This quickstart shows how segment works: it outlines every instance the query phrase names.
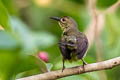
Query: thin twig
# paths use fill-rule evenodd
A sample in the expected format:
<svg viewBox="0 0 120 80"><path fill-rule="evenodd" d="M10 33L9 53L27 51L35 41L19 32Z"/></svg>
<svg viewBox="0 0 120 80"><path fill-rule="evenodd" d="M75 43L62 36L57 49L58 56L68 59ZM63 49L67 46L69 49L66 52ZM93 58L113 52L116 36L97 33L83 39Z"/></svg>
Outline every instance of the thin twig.
<svg viewBox="0 0 120 80"><path fill-rule="evenodd" d="M89 48L94 41L95 37L95 32L94 34L95 29L95 25L96 19L95 17L97 12L99 14L98 19L99 17L98 22L98 24L102 25L97 27L98 30L97 30L100 35L104 27L103 24L104 26L104 18L105 14L112 13L110 12L115 12L118 8L120 5L120 0L119 0L114 4L105 10L103 11L98 11L94 10L94 6L93 5L95 4L95 0L94 3L89 2L93 0L86 0L87 6L88 4L88 9L90 13L91 19L91 21L86 30L85 33L86 34L89 41ZM100 20L99 21L99 19L100 19Z"/></svg>
<svg viewBox="0 0 120 80"><path fill-rule="evenodd" d="M91 35L93 36L88 38L90 46L92 43L90 42L94 42L91 40L95 40L96 46L96 55L97 61L102 61L103 59L102 53L103 55L102 50L101 46L102 48L101 41L101 33L103 28L104 22L104 15L99 13L96 7L96 0L88 0L88 4L87 2L88 6L88 8L91 14L91 24L88 29L89 32L89 28L94 27L92 29L92 33L88 35L91 36ZM107 77L105 72L104 71L100 71L100 75L99 75L101 79L107 80Z"/></svg>
<svg viewBox="0 0 120 80"><path fill-rule="evenodd" d="M113 12L115 12L120 5L120 0L118 0L116 3L111 6L106 10L104 12L105 14Z"/></svg>
<svg viewBox="0 0 120 80"><path fill-rule="evenodd" d="M91 18L91 22L88 26L88 27L85 32L89 42L89 48L93 42L95 37L95 33L94 33L96 25L98 24L96 24L97 18L97 12L95 6L96 0L88 0L86 1L87 3L88 9L90 13Z"/></svg>

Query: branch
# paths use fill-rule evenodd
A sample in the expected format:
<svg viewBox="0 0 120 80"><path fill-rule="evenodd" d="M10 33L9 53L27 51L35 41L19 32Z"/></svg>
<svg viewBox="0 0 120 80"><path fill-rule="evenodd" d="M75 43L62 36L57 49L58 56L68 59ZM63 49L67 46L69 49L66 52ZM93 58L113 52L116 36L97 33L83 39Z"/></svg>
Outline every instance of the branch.
<svg viewBox="0 0 120 80"><path fill-rule="evenodd" d="M104 26L104 14L99 12L96 8L96 0L87 0L86 3L87 1L87 5L90 13L91 19L91 21L87 28L85 32L89 42L89 48L95 39L95 36L97 35L95 35L97 31L98 34L102 34L101 33L104 27L103 24Z"/></svg>
<svg viewBox="0 0 120 80"><path fill-rule="evenodd" d="M116 11L120 5L120 0L119 0L114 4L107 9L103 11L96 11L95 2L95 0L86 0L87 5L91 16L91 22L88 26L88 27L85 32L88 38L89 42L89 48L93 42L95 37L95 32L94 34L96 22L96 14L98 17L97 23L98 21L97 25L98 23L97 31L100 35L104 27L105 26L103 26L105 21L104 20L105 16L104 18L105 14L106 14Z"/></svg>
<svg viewBox="0 0 120 80"><path fill-rule="evenodd" d="M85 65L83 69L83 66L78 66L70 68L66 68L63 72L60 70L48 72L42 74L34 75L32 76L19 79L16 80L51 80L60 78L73 75L87 73L87 72L100 71L98 70L112 69L112 68L117 66L120 65L120 57L116 57L118 58L115 58L101 62L94 63Z"/></svg>
<svg viewBox="0 0 120 80"><path fill-rule="evenodd" d="M118 0L118 1L106 10L105 11L104 13L107 14L108 13L115 12L118 8L120 5L120 0Z"/></svg>

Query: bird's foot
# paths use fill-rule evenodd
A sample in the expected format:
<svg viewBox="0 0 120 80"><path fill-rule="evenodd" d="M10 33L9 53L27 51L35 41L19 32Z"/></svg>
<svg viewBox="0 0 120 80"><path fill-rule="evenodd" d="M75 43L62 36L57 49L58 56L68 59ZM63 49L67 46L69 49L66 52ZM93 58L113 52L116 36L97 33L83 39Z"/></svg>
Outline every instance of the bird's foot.
<svg viewBox="0 0 120 80"><path fill-rule="evenodd" d="M83 65L87 65L88 63L84 61L83 64Z"/></svg>
<svg viewBox="0 0 120 80"><path fill-rule="evenodd" d="M62 71L62 73L65 68L65 66L63 66Z"/></svg>
<svg viewBox="0 0 120 80"><path fill-rule="evenodd" d="M87 65L87 62L84 61L84 59L81 59L83 63L83 69L85 72L85 65Z"/></svg>
<svg viewBox="0 0 120 80"><path fill-rule="evenodd" d="M85 59L81 59L83 63L83 65L87 65L88 63L83 60Z"/></svg>

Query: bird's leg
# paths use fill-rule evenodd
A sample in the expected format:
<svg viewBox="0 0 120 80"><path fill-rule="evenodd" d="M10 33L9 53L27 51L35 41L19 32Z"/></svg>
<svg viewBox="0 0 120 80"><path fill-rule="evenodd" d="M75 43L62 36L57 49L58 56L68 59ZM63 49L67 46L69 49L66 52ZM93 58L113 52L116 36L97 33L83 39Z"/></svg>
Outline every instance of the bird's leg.
<svg viewBox="0 0 120 80"><path fill-rule="evenodd" d="M65 64L64 58L63 60L63 64L62 73L65 68L64 62Z"/></svg>
<svg viewBox="0 0 120 80"><path fill-rule="evenodd" d="M85 67L84 66L87 65L87 64L84 59L81 59L83 63L83 70L85 71Z"/></svg>
<svg viewBox="0 0 120 80"><path fill-rule="evenodd" d="M87 61L86 63L84 59L81 59L83 63L83 65L87 65Z"/></svg>

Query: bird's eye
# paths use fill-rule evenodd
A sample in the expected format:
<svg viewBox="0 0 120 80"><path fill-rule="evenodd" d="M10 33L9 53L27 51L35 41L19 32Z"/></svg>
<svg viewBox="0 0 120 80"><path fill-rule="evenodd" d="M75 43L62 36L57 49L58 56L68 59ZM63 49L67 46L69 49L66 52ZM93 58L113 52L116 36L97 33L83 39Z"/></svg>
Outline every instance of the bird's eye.
<svg viewBox="0 0 120 80"><path fill-rule="evenodd" d="M64 17L62 20L62 21L66 21Z"/></svg>
<svg viewBox="0 0 120 80"><path fill-rule="evenodd" d="M67 19L63 18L61 20L63 23L67 21L65 20Z"/></svg>

